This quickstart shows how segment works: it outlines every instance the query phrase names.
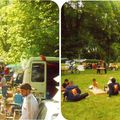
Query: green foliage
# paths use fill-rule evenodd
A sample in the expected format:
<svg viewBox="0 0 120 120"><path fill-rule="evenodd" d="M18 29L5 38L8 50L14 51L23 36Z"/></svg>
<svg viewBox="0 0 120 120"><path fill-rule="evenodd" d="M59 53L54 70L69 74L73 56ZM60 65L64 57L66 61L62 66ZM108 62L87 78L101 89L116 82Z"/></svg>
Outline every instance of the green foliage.
<svg viewBox="0 0 120 120"><path fill-rule="evenodd" d="M58 9L57 5L53 2L46 1L42 2L41 0L31 0L27 1L21 0L10 0L12 1L8 4L2 4L4 5L0 7L0 29L1 27L0 36L0 55L5 58L5 60L9 62L9 63L14 62L18 62L22 59L25 59L31 56L37 56L41 54L43 54L49 56L55 56L56 54L54 53L57 48L58 50L58 42L59 44L58 37L58 13ZM58 57L58 52L57 55Z"/></svg>
<svg viewBox="0 0 120 120"><path fill-rule="evenodd" d="M120 43L113 43L112 46L111 46L114 51L116 58L117 61L120 61L120 55L119 57L120 53Z"/></svg>
<svg viewBox="0 0 120 120"><path fill-rule="evenodd" d="M112 45L115 43L119 43L120 41L120 33L119 35L120 28L119 23L120 25L120 13L119 15L120 9L120 2L116 1L83 1L81 2L69 2L65 4L62 8L62 56L64 57L68 57L72 56L74 58L80 56L82 57L80 58L89 58L104 59L108 61L110 61L113 57L115 51L113 50Z"/></svg>

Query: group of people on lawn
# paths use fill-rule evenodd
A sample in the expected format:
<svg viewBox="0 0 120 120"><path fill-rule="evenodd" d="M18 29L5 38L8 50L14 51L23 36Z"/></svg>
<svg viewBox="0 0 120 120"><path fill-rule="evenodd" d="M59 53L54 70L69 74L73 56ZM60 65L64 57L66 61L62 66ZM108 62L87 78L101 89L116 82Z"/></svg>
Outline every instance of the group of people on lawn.
<svg viewBox="0 0 120 120"><path fill-rule="evenodd" d="M88 93L81 93L81 91L78 86L74 85L73 82L74 81L70 81L67 79L65 79L63 85L62 83L62 88L61 88L63 95L63 100L66 101L78 101L83 99L87 97L88 95Z"/></svg>
<svg viewBox="0 0 120 120"><path fill-rule="evenodd" d="M117 80L113 77L110 77L110 79L107 84L107 85L104 86L104 90L106 94L107 93L109 96L110 97L113 95L118 95L120 90L120 86L118 82L115 81ZM88 88L92 89L99 89L98 83L94 77L93 81L93 85Z"/></svg>
<svg viewBox="0 0 120 120"><path fill-rule="evenodd" d="M63 84L62 85L61 89L63 94L63 100L66 101L78 101L83 99L87 97L88 95L88 93L81 93L81 91L78 86L73 84L73 81L69 81L68 79L65 79ZM104 86L104 93L107 93L109 96L110 97L113 95L118 95L120 90L120 86L119 83L117 83L115 78L113 77L111 77L107 84L107 85ZM94 77L93 79L93 83L90 87L89 85L89 89L93 89L95 90L99 89L98 83Z"/></svg>

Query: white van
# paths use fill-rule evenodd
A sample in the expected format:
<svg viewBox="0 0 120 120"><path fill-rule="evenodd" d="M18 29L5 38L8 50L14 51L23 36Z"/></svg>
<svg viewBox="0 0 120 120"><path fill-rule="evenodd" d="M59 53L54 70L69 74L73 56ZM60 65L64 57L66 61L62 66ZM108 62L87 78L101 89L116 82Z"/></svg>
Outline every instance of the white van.
<svg viewBox="0 0 120 120"><path fill-rule="evenodd" d="M56 81L53 80L53 78L59 75L59 58L57 57L47 57L42 56L38 57L31 57L28 62L25 68L24 73L23 79L23 83L30 83L33 88L35 88L35 92L39 94L40 94L42 99L47 99L51 98L55 95L57 91L56 86Z"/></svg>

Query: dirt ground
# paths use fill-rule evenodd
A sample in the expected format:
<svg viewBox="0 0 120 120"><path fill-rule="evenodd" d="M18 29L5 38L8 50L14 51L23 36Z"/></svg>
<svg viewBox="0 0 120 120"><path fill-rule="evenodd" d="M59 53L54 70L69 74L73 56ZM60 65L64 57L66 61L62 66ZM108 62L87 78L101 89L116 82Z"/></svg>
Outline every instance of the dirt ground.
<svg viewBox="0 0 120 120"><path fill-rule="evenodd" d="M1 113L0 114L0 120L6 120L6 115Z"/></svg>

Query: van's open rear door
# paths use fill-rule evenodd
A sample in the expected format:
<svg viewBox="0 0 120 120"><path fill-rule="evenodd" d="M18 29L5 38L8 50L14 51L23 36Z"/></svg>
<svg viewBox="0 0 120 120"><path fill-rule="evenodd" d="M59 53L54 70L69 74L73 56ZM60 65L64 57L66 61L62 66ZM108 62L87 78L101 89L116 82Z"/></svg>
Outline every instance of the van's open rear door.
<svg viewBox="0 0 120 120"><path fill-rule="evenodd" d="M47 73L46 68L47 66L45 61L41 61L37 62L39 61L33 61L35 62L31 62L31 67L32 67L31 71L32 69L31 73L32 71L31 75L31 79L32 87L37 89L36 92L40 93L43 99L47 98L46 97L46 75Z"/></svg>

